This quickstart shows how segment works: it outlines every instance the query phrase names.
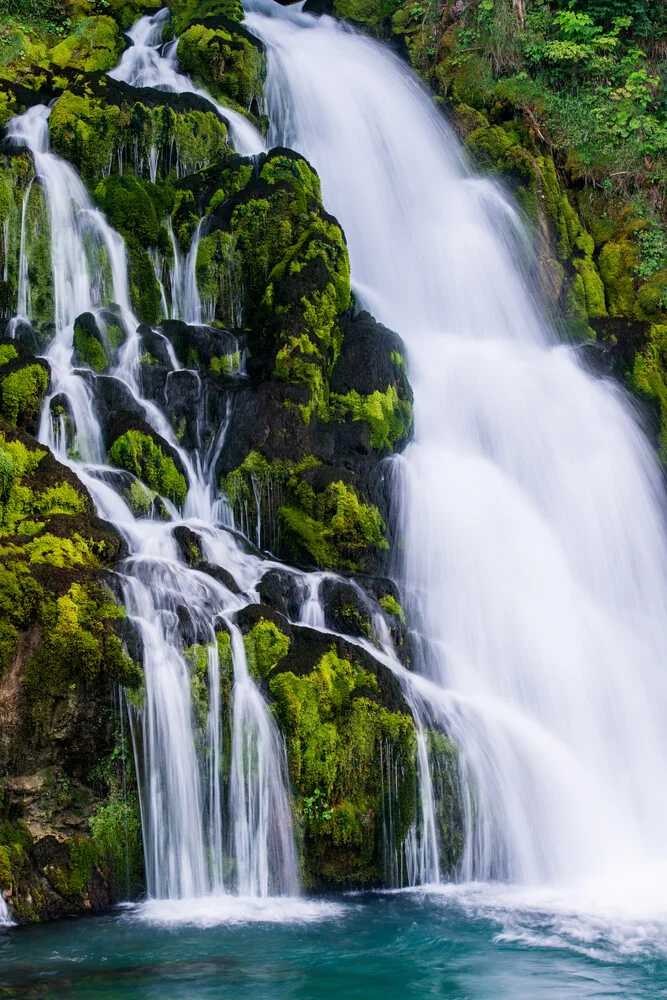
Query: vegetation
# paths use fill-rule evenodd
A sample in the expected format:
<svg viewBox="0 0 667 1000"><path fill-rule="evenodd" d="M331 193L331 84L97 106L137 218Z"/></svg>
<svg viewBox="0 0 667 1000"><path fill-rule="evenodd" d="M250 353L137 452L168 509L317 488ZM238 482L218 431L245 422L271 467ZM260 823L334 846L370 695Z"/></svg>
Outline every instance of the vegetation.
<svg viewBox="0 0 667 1000"><path fill-rule="evenodd" d="M162 495L182 508L187 494L187 483L183 474L179 472L173 459L165 454L161 448L151 437L136 430L129 430L115 440L109 451L108 458L109 464L125 469L140 478L148 488Z"/></svg>
<svg viewBox="0 0 667 1000"><path fill-rule="evenodd" d="M416 816L416 739L413 719L408 715L383 706L377 679L357 662L340 656L332 646L307 673L300 676L288 669L269 675L269 688L275 700L275 711L286 737L290 775L297 792L304 825L306 878L312 884L377 884L382 878L381 826L383 813L383 755L390 758L396 768L398 793L393 796L396 844L399 848Z"/></svg>

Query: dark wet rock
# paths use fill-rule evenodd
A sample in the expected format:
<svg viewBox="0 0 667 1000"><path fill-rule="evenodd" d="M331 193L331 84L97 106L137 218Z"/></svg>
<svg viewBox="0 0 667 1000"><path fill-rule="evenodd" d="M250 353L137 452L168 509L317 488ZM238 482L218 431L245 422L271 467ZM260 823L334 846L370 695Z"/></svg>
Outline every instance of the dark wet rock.
<svg viewBox="0 0 667 1000"><path fill-rule="evenodd" d="M235 622L245 636L262 620L273 623L281 633L291 639L293 635L293 630L292 626L285 616L265 605L251 603L236 613Z"/></svg>
<svg viewBox="0 0 667 1000"><path fill-rule="evenodd" d="M306 588L305 583L301 577L284 569L271 569L264 574L257 588L260 599L262 603L292 621L298 621L301 613L301 608L306 597Z"/></svg>
<svg viewBox="0 0 667 1000"><path fill-rule="evenodd" d="M377 322L367 311L355 315L349 312L341 319L343 339L340 355L333 369L330 382L332 391L342 394L355 390L362 396L370 395L379 388L393 384L396 378L396 369L392 359L392 354L406 355L405 346L399 335ZM408 378L404 377L405 392L409 393Z"/></svg>
<svg viewBox="0 0 667 1000"><path fill-rule="evenodd" d="M371 603L361 590L352 583L333 577L325 577L320 586L320 599L323 605L326 625L333 630L347 635L362 637L370 640L373 636L372 620L373 610Z"/></svg>
<svg viewBox="0 0 667 1000"><path fill-rule="evenodd" d="M173 536L178 545L181 554L187 565L196 570L210 575L234 594L240 593L240 589L233 576L228 570L210 563L204 556L199 534L185 525L178 525L173 532Z"/></svg>

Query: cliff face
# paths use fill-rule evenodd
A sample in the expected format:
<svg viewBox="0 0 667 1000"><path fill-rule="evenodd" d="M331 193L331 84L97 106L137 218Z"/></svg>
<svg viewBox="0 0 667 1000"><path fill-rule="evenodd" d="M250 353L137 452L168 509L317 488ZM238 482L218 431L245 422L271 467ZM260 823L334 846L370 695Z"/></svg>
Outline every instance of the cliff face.
<svg viewBox="0 0 667 1000"><path fill-rule="evenodd" d="M72 355L91 393L109 467L105 479L137 516L178 521L191 482L185 454L211 464L217 489L238 531L254 546L295 567L331 571L319 590L326 626L350 641L296 624L304 597L296 575L269 565L258 587L259 600L237 615L251 675L266 697L285 738L295 825L306 887L377 885L388 878L387 859L418 820L417 739L413 720L394 675L371 653L381 625L406 665L410 659L408 629L395 586L385 576L393 544L382 460L406 445L412 431L412 400L401 339L353 307L345 234L323 206L317 174L299 154L282 148L246 160L232 151L223 111L203 97L128 86L107 76L129 43L123 33L145 10L144 5L111 2L101 15L84 3L51 6L36 20L21 6L0 25L0 125L34 105L53 103L48 123L51 149L76 167L91 197L126 244L130 304L141 325L137 379L143 399L163 412L178 449L146 419L146 410L114 374L129 335L119 308L104 299L109 265L99 256L100 310L76 317ZM79 459L72 407L65 393L52 396L50 365L40 357L54 335L52 236L48 197L26 149L5 141L0 152L0 418L0 888L15 920L30 921L104 907L142 891L145 882L134 754L126 711L141 716L144 694L142 641L122 605L119 575L128 547L116 528L98 518L89 492L72 469L36 440L42 420L53 425L70 461ZM178 37L177 61L208 93L261 128L262 50L241 25L240 5L222 3L174 4L162 38ZM210 696L206 646L194 632L181 650L191 675L193 726L203 739ZM182 524L173 533L183 563L241 592L233 573L209 562L199 532ZM461 850L456 782L450 779L441 804L444 866L452 868ZM185 262L194 245L193 270L204 318L191 324L172 318ZM224 741L229 747L232 678L229 634L222 627L217 634ZM455 751L443 734L431 733L429 748L455 772ZM27 277L29 303L19 301Z"/></svg>

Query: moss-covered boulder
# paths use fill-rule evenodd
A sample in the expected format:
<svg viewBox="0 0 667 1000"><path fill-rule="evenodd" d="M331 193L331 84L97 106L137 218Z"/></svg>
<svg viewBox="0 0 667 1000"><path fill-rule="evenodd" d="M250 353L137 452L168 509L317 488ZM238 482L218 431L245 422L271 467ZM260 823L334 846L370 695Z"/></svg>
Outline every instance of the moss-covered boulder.
<svg viewBox="0 0 667 1000"><path fill-rule="evenodd" d="M125 46L125 42L116 22L109 16L93 16L79 21L72 32L57 45L48 52L44 60L45 64L61 70L66 68L83 71L87 73L95 71L107 71L115 67Z"/></svg>
<svg viewBox="0 0 667 1000"><path fill-rule="evenodd" d="M221 17L215 17L187 28L179 37L177 55L180 67L206 86L213 95L219 97L223 102L228 101L245 111L256 108L262 92L262 57L260 44L234 21Z"/></svg>
<svg viewBox="0 0 667 1000"><path fill-rule="evenodd" d="M0 413L3 419L11 424L32 432L37 429L42 401L48 389L50 378L49 364L44 359L28 358L15 351L14 357L10 357L10 349L14 345L5 345L5 362L0 367Z"/></svg>
<svg viewBox="0 0 667 1000"><path fill-rule="evenodd" d="M110 465L132 472L150 489L170 500L179 508L183 507L187 493L187 481L180 466L166 450L164 443L157 443L155 434L145 433L138 429L130 428L114 440L109 450L107 458Z"/></svg>

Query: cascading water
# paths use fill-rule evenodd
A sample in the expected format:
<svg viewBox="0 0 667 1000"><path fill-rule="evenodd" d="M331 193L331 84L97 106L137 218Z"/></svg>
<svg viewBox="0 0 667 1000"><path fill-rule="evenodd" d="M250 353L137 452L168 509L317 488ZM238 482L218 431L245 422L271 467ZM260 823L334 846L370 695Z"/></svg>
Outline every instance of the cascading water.
<svg viewBox="0 0 667 1000"><path fill-rule="evenodd" d="M49 209L56 334L46 353L51 369L52 396L62 392L67 396L76 428L79 453L84 460L99 462L102 457L102 445L97 420L90 418L92 407L89 388L72 370L73 332L76 317L110 302L118 303L122 320L128 328L135 329L137 322L131 312L127 282L127 268L123 241L108 225L102 214L95 209L85 188L74 168L49 151L48 119L51 109L38 105L9 123L8 132L10 141L28 148L33 158L35 172L43 185ZM56 449L48 399L44 407L40 438ZM95 286L96 262L93 255L103 253L107 272L100 287ZM27 305L27 297L24 291L20 305ZM20 257L25 258L26 250L22 245ZM22 224L22 239L26 235Z"/></svg>
<svg viewBox="0 0 667 1000"><path fill-rule="evenodd" d="M176 52L177 40L162 45L163 31L171 13L165 8L153 16L140 18L127 33L134 43L123 55L117 68L109 73L112 78L129 84L135 87L150 87L173 93L192 93L204 98L228 121L233 145L236 151L243 155L254 155L265 150L266 146L259 131L240 113L215 101L204 89L196 86L188 76L179 71Z"/></svg>
<svg viewBox="0 0 667 1000"><path fill-rule="evenodd" d="M171 12L166 7L154 15L140 18L128 33L133 43L124 53L117 68L109 73L112 78L136 87L150 87L172 93L191 93L204 98L228 121L232 142L236 151L244 155L255 155L265 150L266 146L260 133L243 115L217 102L202 88L195 85L188 76L179 71L176 52L177 40L163 44L162 37ZM172 289L171 316L195 324L202 322L202 305L196 283L196 262L201 230L199 226L193 236L189 251L185 259L175 238L171 232L174 260L171 285ZM153 152L150 177L154 180L157 173L157 152Z"/></svg>
<svg viewBox="0 0 667 1000"><path fill-rule="evenodd" d="M404 502L405 560L401 573L415 619L427 636L421 669L432 681L405 680L430 716L444 720L460 750L462 779L467 796L467 834L462 879L494 879L561 886L591 881L599 898L624 898L623 871L635 896L652 891L647 907L664 906L667 804L656 788L667 767L666 706L667 553L660 474L619 390L584 373L573 350L557 346L513 258L521 255L520 222L497 188L468 174L451 132L420 83L389 50L326 17L316 18L266 0L251 0L245 24L268 46L267 108L272 122L271 141L298 149L320 172L324 200L346 230L357 297L383 322L400 333L408 345L415 398L416 439L397 468Z"/></svg>
<svg viewBox="0 0 667 1000"><path fill-rule="evenodd" d="M141 709L129 708L138 763L140 796L149 894L156 900L200 897L232 890L250 896L297 895L299 884L283 744L267 706L248 671L242 638L233 621L233 613L255 598L253 588L263 572L260 558L245 555L231 535L214 525L213 486L201 471L202 464L181 449L166 418L154 404L142 398L135 373L139 348L138 323L130 308L124 243L92 203L74 168L48 150L48 108L36 107L9 123L8 137L29 149L49 207L56 332L46 355L51 366L52 390L66 396L74 430L69 442L52 419L49 396L44 406L39 435L64 463L71 464L91 494L101 516L112 522L125 538L129 554L118 571L127 609L141 636L144 653L145 693ZM182 521L176 508L165 501L175 520L168 523L137 517L108 483L113 474L104 463L103 440L93 401L94 377L84 378L72 365L74 320L83 312L94 312L114 302L127 336L110 375L121 381L143 410L147 420L176 450L188 475L187 524L206 534L209 562L233 568L248 596L236 596L211 576L187 568L177 548L172 531ZM229 666L232 672L232 779L228 793L223 788L222 714L216 624L232 636ZM207 663L205 720L197 720L192 696L193 668L183 651L187 645L204 649ZM224 447L224 424L213 442L214 450ZM232 859L232 874L225 875L225 858ZM6 905L0 901L0 921L6 920ZM94 264L102 260L102 282Z"/></svg>

